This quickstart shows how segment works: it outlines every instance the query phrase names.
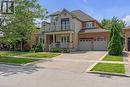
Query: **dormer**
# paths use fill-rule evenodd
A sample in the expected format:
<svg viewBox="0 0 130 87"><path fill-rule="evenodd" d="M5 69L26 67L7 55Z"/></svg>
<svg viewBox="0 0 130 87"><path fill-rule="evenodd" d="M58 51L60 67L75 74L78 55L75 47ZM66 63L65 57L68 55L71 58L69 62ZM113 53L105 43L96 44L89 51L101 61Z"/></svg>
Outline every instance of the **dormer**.
<svg viewBox="0 0 130 87"><path fill-rule="evenodd" d="M82 22L82 28L85 29L94 29L103 28L101 26L97 21L93 20L92 21L88 21Z"/></svg>

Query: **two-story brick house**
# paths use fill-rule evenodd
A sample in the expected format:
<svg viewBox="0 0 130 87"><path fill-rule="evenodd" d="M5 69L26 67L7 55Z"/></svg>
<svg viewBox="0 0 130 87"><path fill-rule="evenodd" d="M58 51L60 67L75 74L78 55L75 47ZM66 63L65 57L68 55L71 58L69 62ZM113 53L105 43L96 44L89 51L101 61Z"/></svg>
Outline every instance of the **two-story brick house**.
<svg viewBox="0 0 130 87"><path fill-rule="evenodd" d="M49 27L45 29L45 35L44 33L45 43L45 47L48 51L51 48L68 48L72 50L107 50L108 41L109 37L109 31L102 28L102 27L99 22L95 20L95 19L83 12L79 10L69 11L65 9L61 10L63 11L58 11L50 15L51 19L51 22ZM126 30L128 30L127 28Z"/></svg>

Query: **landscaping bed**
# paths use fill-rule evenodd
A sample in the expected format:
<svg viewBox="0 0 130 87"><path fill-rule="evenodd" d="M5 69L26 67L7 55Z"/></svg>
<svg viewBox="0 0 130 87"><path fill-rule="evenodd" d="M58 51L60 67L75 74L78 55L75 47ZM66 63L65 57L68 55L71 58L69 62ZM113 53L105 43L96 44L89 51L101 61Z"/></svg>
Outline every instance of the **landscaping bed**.
<svg viewBox="0 0 130 87"><path fill-rule="evenodd" d="M33 59L25 58L21 58L9 57L2 57L1 55L0 60L0 62L10 63L21 64L25 64L33 62L38 61L38 59Z"/></svg>

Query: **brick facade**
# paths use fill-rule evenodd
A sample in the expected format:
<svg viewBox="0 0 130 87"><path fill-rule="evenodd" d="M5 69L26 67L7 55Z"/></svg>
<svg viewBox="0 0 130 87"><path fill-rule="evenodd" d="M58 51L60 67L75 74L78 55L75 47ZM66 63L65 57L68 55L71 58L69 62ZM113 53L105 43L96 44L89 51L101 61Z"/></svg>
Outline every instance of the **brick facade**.
<svg viewBox="0 0 130 87"><path fill-rule="evenodd" d="M102 38L102 37L108 40L109 36L109 32L99 32L97 33L79 33L79 39L91 38L94 39L98 38Z"/></svg>

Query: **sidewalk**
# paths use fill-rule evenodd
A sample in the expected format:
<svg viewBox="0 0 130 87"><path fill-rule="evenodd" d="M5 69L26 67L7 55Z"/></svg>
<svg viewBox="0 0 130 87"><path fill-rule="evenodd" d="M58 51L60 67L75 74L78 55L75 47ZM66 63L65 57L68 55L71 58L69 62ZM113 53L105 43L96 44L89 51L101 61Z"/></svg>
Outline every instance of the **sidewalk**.
<svg viewBox="0 0 130 87"><path fill-rule="evenodd" d="M128 66L130 70L130 52L128 55Z"/></svg>
<svg viewBox="0 0 130 87"><path fill-rule="evenodd" d="M129 63L127 64L125 64L127 74L130 75L130 53L127 53L127 56L124 57L125 60L124 61Z"/></svg>
<svg viewBox="0 0 130 87"><path fill-rule="evenodd" d="M128 55L128 63L130 67L130 52Z"/></svg>

